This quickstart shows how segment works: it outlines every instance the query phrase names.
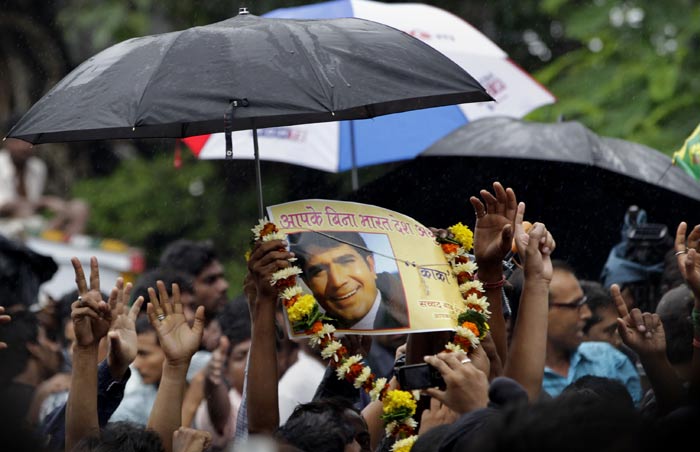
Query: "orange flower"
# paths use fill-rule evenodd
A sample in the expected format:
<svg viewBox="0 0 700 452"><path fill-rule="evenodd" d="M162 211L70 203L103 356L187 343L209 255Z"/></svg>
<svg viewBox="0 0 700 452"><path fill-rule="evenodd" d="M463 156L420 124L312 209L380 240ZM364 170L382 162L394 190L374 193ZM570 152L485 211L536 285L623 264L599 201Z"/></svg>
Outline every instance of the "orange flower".
<svg viewBox="0 0 700 452"><path fill-rule="evenodd" d="M477 296L477 297L481 297L483 294L478 289L474 288L472 288L465 293L463 294L463 298L466 299L471 295L473 294Z"/></svg>
<svg viewBox="0 0 700 452"><path fill-rule="evenodd" d="M294 275L282 280L277 281L275 285L275 288L277 288L279 292L287 288L294 287L296 284L296 276Z"/></svg>
<svg viewBox="0 0 700 452"><path fill-rule="evenodd" d="M283 303L286 308L288 308L294 305L299 298L299 295L295 295L295 296L289 299L287 299L283 300Z"/></svg>
<svg viewBox="0 0 700 452"><path fill-rule="evenodd" d="M350 368L346 374L346 380L350 382L351 383L353 383L358 376L362 373L364 367L363 364L359 363L355 363L350 366Z"/></svg>
<svg viewBox="0 0 700 452"><path fill-rule="evenodd" d="M442 249L445 254L451 254L456 253L459 248L459 246L455 244L449 243L442 243L441 246Z"/></svg>
<svg viewBox="0 0 700 452"><path fill-rule="evenodd" d="M367 378L363 384L362 388L367 392L369 392L373 387L375 379L375 375L374 373L370 373L369 377Z"/></svg>
<svg viewBox="0 0 700 452"><path fill-rule="evenodd" d="M260 233L260 236L263 237L269 234L278 232L278 229L275 224L269 222L265 224L265 225Z"/></svg>
<svg viewBox="0 0 700 452"><path fill-rule="evenodd" d="M463 255L460 255L455 257L455 263L460 264L464 264L470 262L469 258L467 256Z"/></svg>
<svg viewBox="0 0 700 452"><path fill-rule="evenodd" d="M310 330L308 331L312 334L315 334L319 332L323 329L323 323L320 321L316 321L312 326Z"/></svg>
<svg viewBox="0 0 700 452"><path fill-rule="evenodd" d="M480 333L479 329L477 325L471 322L467 321L466 321L462 324L462 328L463 327L470 330L474 333L475 336L479 337Z"/></svg>
<svg viewBox="0 0 700 452"><path fill-rule="evenodd" d="M472 280L472 277L470 273L466 272L462 272L457 275L458 284L460 285Z"/></svg>
<svg viewBox="0 0 700 452"><path fill-rule="evenodd" d="M464 350L468 353L472 351L472 344L470 340L464 337L458 335L454 335L453 342L457 345L458 345Z"/></svg>

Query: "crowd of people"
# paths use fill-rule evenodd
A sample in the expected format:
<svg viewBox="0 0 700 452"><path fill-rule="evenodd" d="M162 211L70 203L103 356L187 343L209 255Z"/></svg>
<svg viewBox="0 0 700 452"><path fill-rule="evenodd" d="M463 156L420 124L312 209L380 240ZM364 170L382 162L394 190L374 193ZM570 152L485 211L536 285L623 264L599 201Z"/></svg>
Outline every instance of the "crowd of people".
<svg viewBox="0 0 700 452"><path fill-rule="evenodd" d="M271 283L272 275L296 259L307 285L326 311L338 314L347 327L386 321L388 325L404 325L406 315L375 268L373 256L353 246L353 240L309 245L300 237L255 243L249 258L243 292L232 298L221 261L212 243L181 239L167 246L157 265L131 283L119 278L113 288L103 287L96 258L84 263L74 258L76 290L62 298L52 316L41 315L10 299L0 299L0 417L3 451L308 451L394 451L394 439L385 436L382 401L372 401L364 391L337 377L335 370L309 342L288 339L278 291ZM525 203L518 203L514 191L497 183L470 199L476 215L473 253L491 312L488 335L470 355L443 349L450 332L428 332L374 336L345 335L342 340L350 355L359 354L393 388L401 387L396 375L405 364L427 363L441 375L444 385L422 389L416 414L418 437L411 451L614 450L651 450L684 440L693 445L695 427L700 424L700 226L677 225L675 242L668 244L652 277L665 283L661 290L633 290L648 283L644 271L633 278L607 267L599 280L583 280L556 250L556 239L542 222L525 227ZM447 229L431 229L437 237L450 237Z"/></svg>

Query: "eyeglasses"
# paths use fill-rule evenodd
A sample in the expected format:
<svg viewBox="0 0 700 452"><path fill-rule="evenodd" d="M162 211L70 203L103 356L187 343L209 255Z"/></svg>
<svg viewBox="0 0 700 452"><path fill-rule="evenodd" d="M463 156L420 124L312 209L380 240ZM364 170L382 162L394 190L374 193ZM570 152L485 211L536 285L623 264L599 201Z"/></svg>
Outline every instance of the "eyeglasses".
<svg viewBox="0 0 700 452"><path fill-rule="evenodd" d="M584 295L580 298L572 302L566 303L557 303L553 302L549 304L552 307L558 307L563 308L580 310L581 307L587 303L587 296Z"/></svg>

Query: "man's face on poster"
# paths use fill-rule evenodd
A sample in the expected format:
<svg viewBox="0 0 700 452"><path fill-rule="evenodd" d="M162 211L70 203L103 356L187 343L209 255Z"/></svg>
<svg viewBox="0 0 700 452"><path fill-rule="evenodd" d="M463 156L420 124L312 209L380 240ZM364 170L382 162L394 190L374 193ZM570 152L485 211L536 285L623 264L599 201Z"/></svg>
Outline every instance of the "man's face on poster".
<svg viewBox="0 0 700 452"><path fill-rule="evenodd" d="M307 285L328 315L338 319L351 326L359 321L370 311L377 295L375 264L374 259L371 255L364 257L354 248L346 244L331 248L323 248L311 245L308 249L308 258L304 269L305 281Z"/></svg>

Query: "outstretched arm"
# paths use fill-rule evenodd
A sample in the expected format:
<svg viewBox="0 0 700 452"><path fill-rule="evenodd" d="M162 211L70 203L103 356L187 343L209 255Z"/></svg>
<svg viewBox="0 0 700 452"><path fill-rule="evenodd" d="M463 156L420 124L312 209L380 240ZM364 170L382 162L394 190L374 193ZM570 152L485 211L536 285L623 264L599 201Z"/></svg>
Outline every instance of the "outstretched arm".
<svg viewBox="0 0 700 452"><path fill-rule="evenodd" d="M290 266L289 260L294 255L286 250L287 243L279 240L264 242L257 242L248 262L249 277L255 282L256 296L250 307L252 324L248 371L246 389L248 416L248 429L251 434L272 434L279 424L278 389L276 380L278 376L275 337L275 313L277 298L277 289L271 285L271 276L277 271ZM268 384L273 380L275 384Z"/></svg>
<svg viewBox="0 0 700 452"><path fill-rule="evenodd" d="M545 364L548 321L548 293L553 271L550 256L555 247L555 242L543 223L535 223L527 234L521 227L525 205L521 203L518 208L518 214L516 222L516 244L524 266L524 282L521 296L519 313L514 328L507 362L505 368L505 375L514 379L524 387L531 401L536 400L541 392Z"/></svg>
<svg viewBox="0 0 700 452"><path fill-rule="evenodd" d="M700 225L695 226L686 239L687 223L681 222L678 227L676 235L675 247L678 265L681 272L687 284L693 292L694 298L694 307L691 314L691 320L694 328L693 353L691 362L690 395L695 404L700 404Z"/></svg>
<svg viewBox="0 0 700 452"><path fill-rule="evenodd" d="M647 312L643 313L636 307L629 312L617 284L613 284L610 289L619 316L618 321L618 330L624 343L637 353L645 370L657 400L659 415L663 415L676 408L683 399L682 383L668 360L666 353L666 343L663 325L658 315Z"/></svg>
<svg viewBox="0 0 700 452"><path fill-rule="evenodd" d="M474 252L478 269L478 278L484 285L492 314L489 320L489 324L495 344L502 362L506 363L507 353L507 338L506 327L502 303L503 260L511 249L517 209L517 203L515 193L511 188L505 189L498 181L493 184L494 194L484 189L479 192L483 201L474 196L469 199L475 211L476 221L474 236Z"/></svg>
<svg viewBox="0 0 700 452"><path fill-rule="evenodd" d="M74 326L76 338L73 349L73 363L71 383L66 409L66 427L65 450L70 451L81 439L92 436L99 436L99 428L97 408L97 358L99 341L107 334L112 319L109 305L101 299L98 260L93 257L90 262L90 284L88 288L80 261L76 258L71 259L74 268L79 297L71 306L71 316Z"/></svg>
<svg viewBox="0 0 700 452"><path fill-rule="evenodd" d="M150 301L147 306L148 317L156 332L165 356L162 375L155 402L148 421L148 427L159 433L165 452L173 451L173 434L181 425L181 415L182 405L186 383L186 376L192 355L198 350L203 332L205 319L203 306L199 306L196 311L194 325L190 328L184 315L180 297L179 287L175 282L172 286L172 297L169 297L163 282L157 280L158 296L153 288L148 289Z"/></svg>
<svg viewBox="0 0 700 452"><path fill-rule="evenodd" d="M229 388L225 376L228 363L229 351L230 344L226 335L221 335L217 349L213 352L205 371L204 393L207 401L207 411L212 424L219 435L223 434L230 417L232 407L228 396Z"/></svg>

